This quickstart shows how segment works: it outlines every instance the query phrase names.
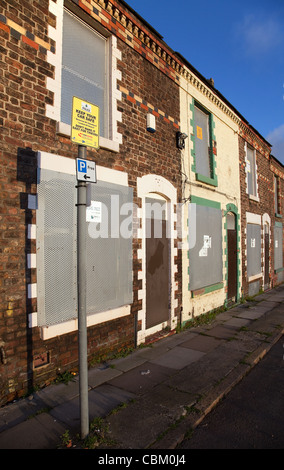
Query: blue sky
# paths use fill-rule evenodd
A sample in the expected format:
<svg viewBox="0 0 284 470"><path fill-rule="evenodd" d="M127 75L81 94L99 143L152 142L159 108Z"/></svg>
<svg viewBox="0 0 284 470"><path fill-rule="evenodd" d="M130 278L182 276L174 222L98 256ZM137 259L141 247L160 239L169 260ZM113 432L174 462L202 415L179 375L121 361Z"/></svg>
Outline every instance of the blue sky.
<svg viewBox="0 0 284 470"><path fill-rule="evenodd" d="M284 0L239 0L235 2L228 0L203 0L199 2L195 0L127 0L128 4L161 34L171 49L180 53L206 78L213 77L215 86L225 97L263 137L273 145L272 154L284 164Z"/></svg>

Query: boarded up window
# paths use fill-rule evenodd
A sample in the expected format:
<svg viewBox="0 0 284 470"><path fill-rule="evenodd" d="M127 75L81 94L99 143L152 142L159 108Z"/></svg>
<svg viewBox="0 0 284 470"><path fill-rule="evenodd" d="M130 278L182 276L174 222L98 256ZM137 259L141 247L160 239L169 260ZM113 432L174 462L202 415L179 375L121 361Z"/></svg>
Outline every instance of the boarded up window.
<svg viewBox="0 0 284 470"><path fill-rule="evenodd" d="M90 192L89 196L97 208L96 215L97 221L88 223L87 238L87 314L103 311L132 303L132 225L133 189L115 184L99 181L95 184L90 185Z"/></svg>
<svg viewBox="0 0 284 470"><path fill-rule="evenodd" d="M279 205L278 190L278 177L276 176L274 176L274 198L275 208L275 212L277 215L280 211L279 209L280 203Z"/></svg>
<svg viewBox="0 0 284 470"><path fill-rule="evenodd" d="M261 273L261 226L256 224L247 224L247 273L248 277L256 275Z"/></svg>
<svg viewBox="0 0 284 470"><path fill-rule="evenodd" d="M63 22L62 72L61 101L61 121L71 125L72 104L73 96L90 102L100 107L100 134L107 138L105 123L108 117L107 112L107 43L106 39L80 20L67 11L64 11Z"/></svg>
<svg viewBox="0 0 284 470"><path fill-rule="evenodd" d="M38 294L38 320L39 326L48 326L77 318L77 199L76 180L75 176L43 169L41 169L38 187L37 234L37 272ZM90 204L86 212L87 235L86 239L87 281L86 298L87 314L93 314L132 303L132 213L133 203L132 190L124 186L102 182L90 185L89 200Z"/></svg>
<svg viewBox="0 0 284 470"><path fill-rule="evenodd" d="M195 130L195 146L196 168L196 172L200 174L209 178L211 177L210 159L209 146L210 148L209 139L209 115L202 111L199 107L195 106L194 108Z"/></svg>
<svg viewBox="0 0 284 470"><path fill-rule="evenodd" d="M75 176L53 171L40 169L40 182L37 188L38 196L37 225L37 250L38 322L39 326L47 326L63 322L77 317L77 260L76 237L76 180Z"/></svg>
<svg viewBox="0 0 284 470"><path fill-rule="evenodd" d="M223 278L222 271L222 215L221 210L213 207L209 207L201 205L196 205L196 220L189 220L189 230L194 230L193 226L196 222L196 243L194 247L189 250L190 290L195 290L221 282Z"/></svg>
<svg viewBox="0 0 284 470"><path fill-rule="evenodd" d="M274 245L275 243L274 250L274 269L277 270L281 268L283 268L283 226L281 225L275 225L274 230Z"/></svg>
<svg viewBox="0 0 284 470"><path fill-rule="evenodd" d="M247 150L247 178L248 190L248 194L255 196L257 196L256 174L256 168L255 151L251 148L248 145Z"/></svg>

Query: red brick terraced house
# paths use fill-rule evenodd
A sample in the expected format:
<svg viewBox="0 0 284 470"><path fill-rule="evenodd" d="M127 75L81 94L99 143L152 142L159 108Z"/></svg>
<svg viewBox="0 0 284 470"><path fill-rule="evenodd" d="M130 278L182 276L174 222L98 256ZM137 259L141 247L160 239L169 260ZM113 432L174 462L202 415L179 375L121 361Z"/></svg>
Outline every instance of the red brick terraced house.
<svg viewBox="0 0 284 470"><path fill-rule="evenodd" d="M273 218L273 246L274 254L272 262L273 262L273 285L281 284L284 280L284 261L283 257L284 249L283 228L284 200L284 169L282 163L272 155L270 155L270 168L273 180L274 201Z"/></svg>
<svg viewBox="0 0 284 470"><path fill-rule="evenodd" d="M181 130L181 78L189 80L190 65L167 45L159 33L122 0L38 0L28 1L2 0L0 7L0 128L0 182L1 186L0 227L1 276L0 281L0 406L52 381L62 372L78 370L78 203L77 158L79 154L78 140L73 141L72 122L73 97L78 98L81 109L76 109L78 126L85 124L78 132L83 148L95 134L91 122L95 123L99 146L87 145L86 157L94 171L96 182L87 184L86 232L86 304L89 365L162 335L166 331L174 331L182 317L182 269L189 270L188 261L183 268L178 218L183 189L181 148L177 140ZM237 127L239 119L234 121L239 142L241 221L240 237L242 277L239 281L244 297L272 287L283 281L283 165L271 155L271 145L245 121ZM193 82L204 93L205 78ZM221 137L217 147L220 157L223 143Z"/></svg>
<svg viewBox="0 0 284 470"><path fill-rule="evenodd" d="M242 235L242 292L244 297L251 296L275 286L283 281L283 227L282 223L283 199L283 165L271 156L271 145L248 123L243 122L240 124L239 139L240 171L241 203L242 211L241 219Z"/></svg>
<svg viewBox="0 0 284 470"><path fill-rule="evenodd" d="M177 324L181 305L180 257L177 249L176 206L180 198L181 163L176 141L180 115L178 62L160 35L123 1L39 0L19 2L3 0L0 9L1 63L1 98L0 111L1 133L1 226L0 337L1 349L0 372L0 405L18 397L37 386L41 387L53 380L60 372L76 370L78 361L77 285L77 218L76 161L79 146L71 141L72 96L100 107L99 148L87 147L87 159L96 163L97 183L88 185L87 231L86 302L88 333L88 355L90 363L106 354L133 347L164 328L173 330ZM151 231L155 221L161 228L161 235L154 237ZM163 209L155 215L147 209L152 203Z"/></svg>

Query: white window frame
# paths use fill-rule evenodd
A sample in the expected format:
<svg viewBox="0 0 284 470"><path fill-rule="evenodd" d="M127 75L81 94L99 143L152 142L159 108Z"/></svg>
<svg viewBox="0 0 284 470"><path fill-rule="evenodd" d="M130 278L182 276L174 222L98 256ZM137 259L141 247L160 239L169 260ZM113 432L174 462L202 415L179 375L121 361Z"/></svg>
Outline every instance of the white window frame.
<svg viewBox="0 0 284 470"><path fill-rule="evenodd" d="M248 145L246 141L245 144L245 159L246 165L245 169L246 173L246 191L249 196L249 198L257 202L259 202L258 189L257 166L256 159L256 151L253 147ZM248 174L252 171L254 171L254 178L255 194L251 194L249 191ZM248 147L253 153L254 165L254 169L250 168L250 162L248 158Z"/></svg>
<svg viewBox="0 0 284 470"><path fill-rule="evenodd" d="M60 155L45 153L47 152L38 152L38 169L45 169L65 173L76 176L76 167L75 160ZM123 305L123 306L115 308L102 312L92 314L87 316L87 327L94 326L104 322L111 321L131 314L131 305ZM46 340L78 330L78 319L74 319L53 325L40 327L40 334L42 339ZM96 165L97 177L100 181L119 184L124 186L128 186L128 174L124 172L103 167ZM37 284L29 284L29 298L38 298L38 293ZM29 322L31 328L38 325L37 312L32 312L34 313L29 315ZM39 268L39 263L36 259L36 267ZM36 239L36 232L34 235Z"/></svg>
<svg viewBox="0 0 284 470"><path fill-rule="evenodd" d="M53 105L46 104L46 116L56 121L56 133L67 137L71 137L71 126L60 121L61 101L61 79L62 57L62 38L63 22L64 0L58 0L56 2L49 0L49 9L51 13L56 16L56 28L49 26L48 29L49 37L56 42L56 52L47 51L47 59L49 63L55 67L55 71L54 78L47 77L47 89L54 93L54 101ZM121 79L121 73L117 68L117 61L121 59L121 53L117 47L117 38L109 34L105 31L105 37L107 37L109 56L108 72L109 74L108 81L109 85L108 130L108 138L102 137L99 138L100 147L105 148L114 152L119 152L119 147L122 142L122 134L118 132L118 128L117 124L122 121L122 114L118 110L118 101L122 99L122 94L117 88L117 81ZM97 30L101 35L104 30Z"/></svg>

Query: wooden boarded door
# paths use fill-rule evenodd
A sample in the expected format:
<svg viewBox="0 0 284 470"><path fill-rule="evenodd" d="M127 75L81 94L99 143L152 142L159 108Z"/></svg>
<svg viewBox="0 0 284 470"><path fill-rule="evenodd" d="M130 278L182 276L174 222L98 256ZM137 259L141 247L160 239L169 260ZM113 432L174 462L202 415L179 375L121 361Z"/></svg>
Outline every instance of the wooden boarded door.
<svg viewBox="0 0 284 470"><path fill-rule="evenodd" d="M146 329L150 328L163 322L168 321L169 317L169 240L167 237L167 225L166 210L160 211L158 206L163 207L166 201L150 199L146 198L146 203L151 205L155 204L157 211L152 211L150 215L146 210Z"/></svg>
<svg viewBox="0 0 284 470"><path fill-rule="evenodd" d="M232 300L232 301L236 300L237 294L237 231L235 227L235 215L230 213L227 216L227 237L228 259L228 300Z"/></svg>

